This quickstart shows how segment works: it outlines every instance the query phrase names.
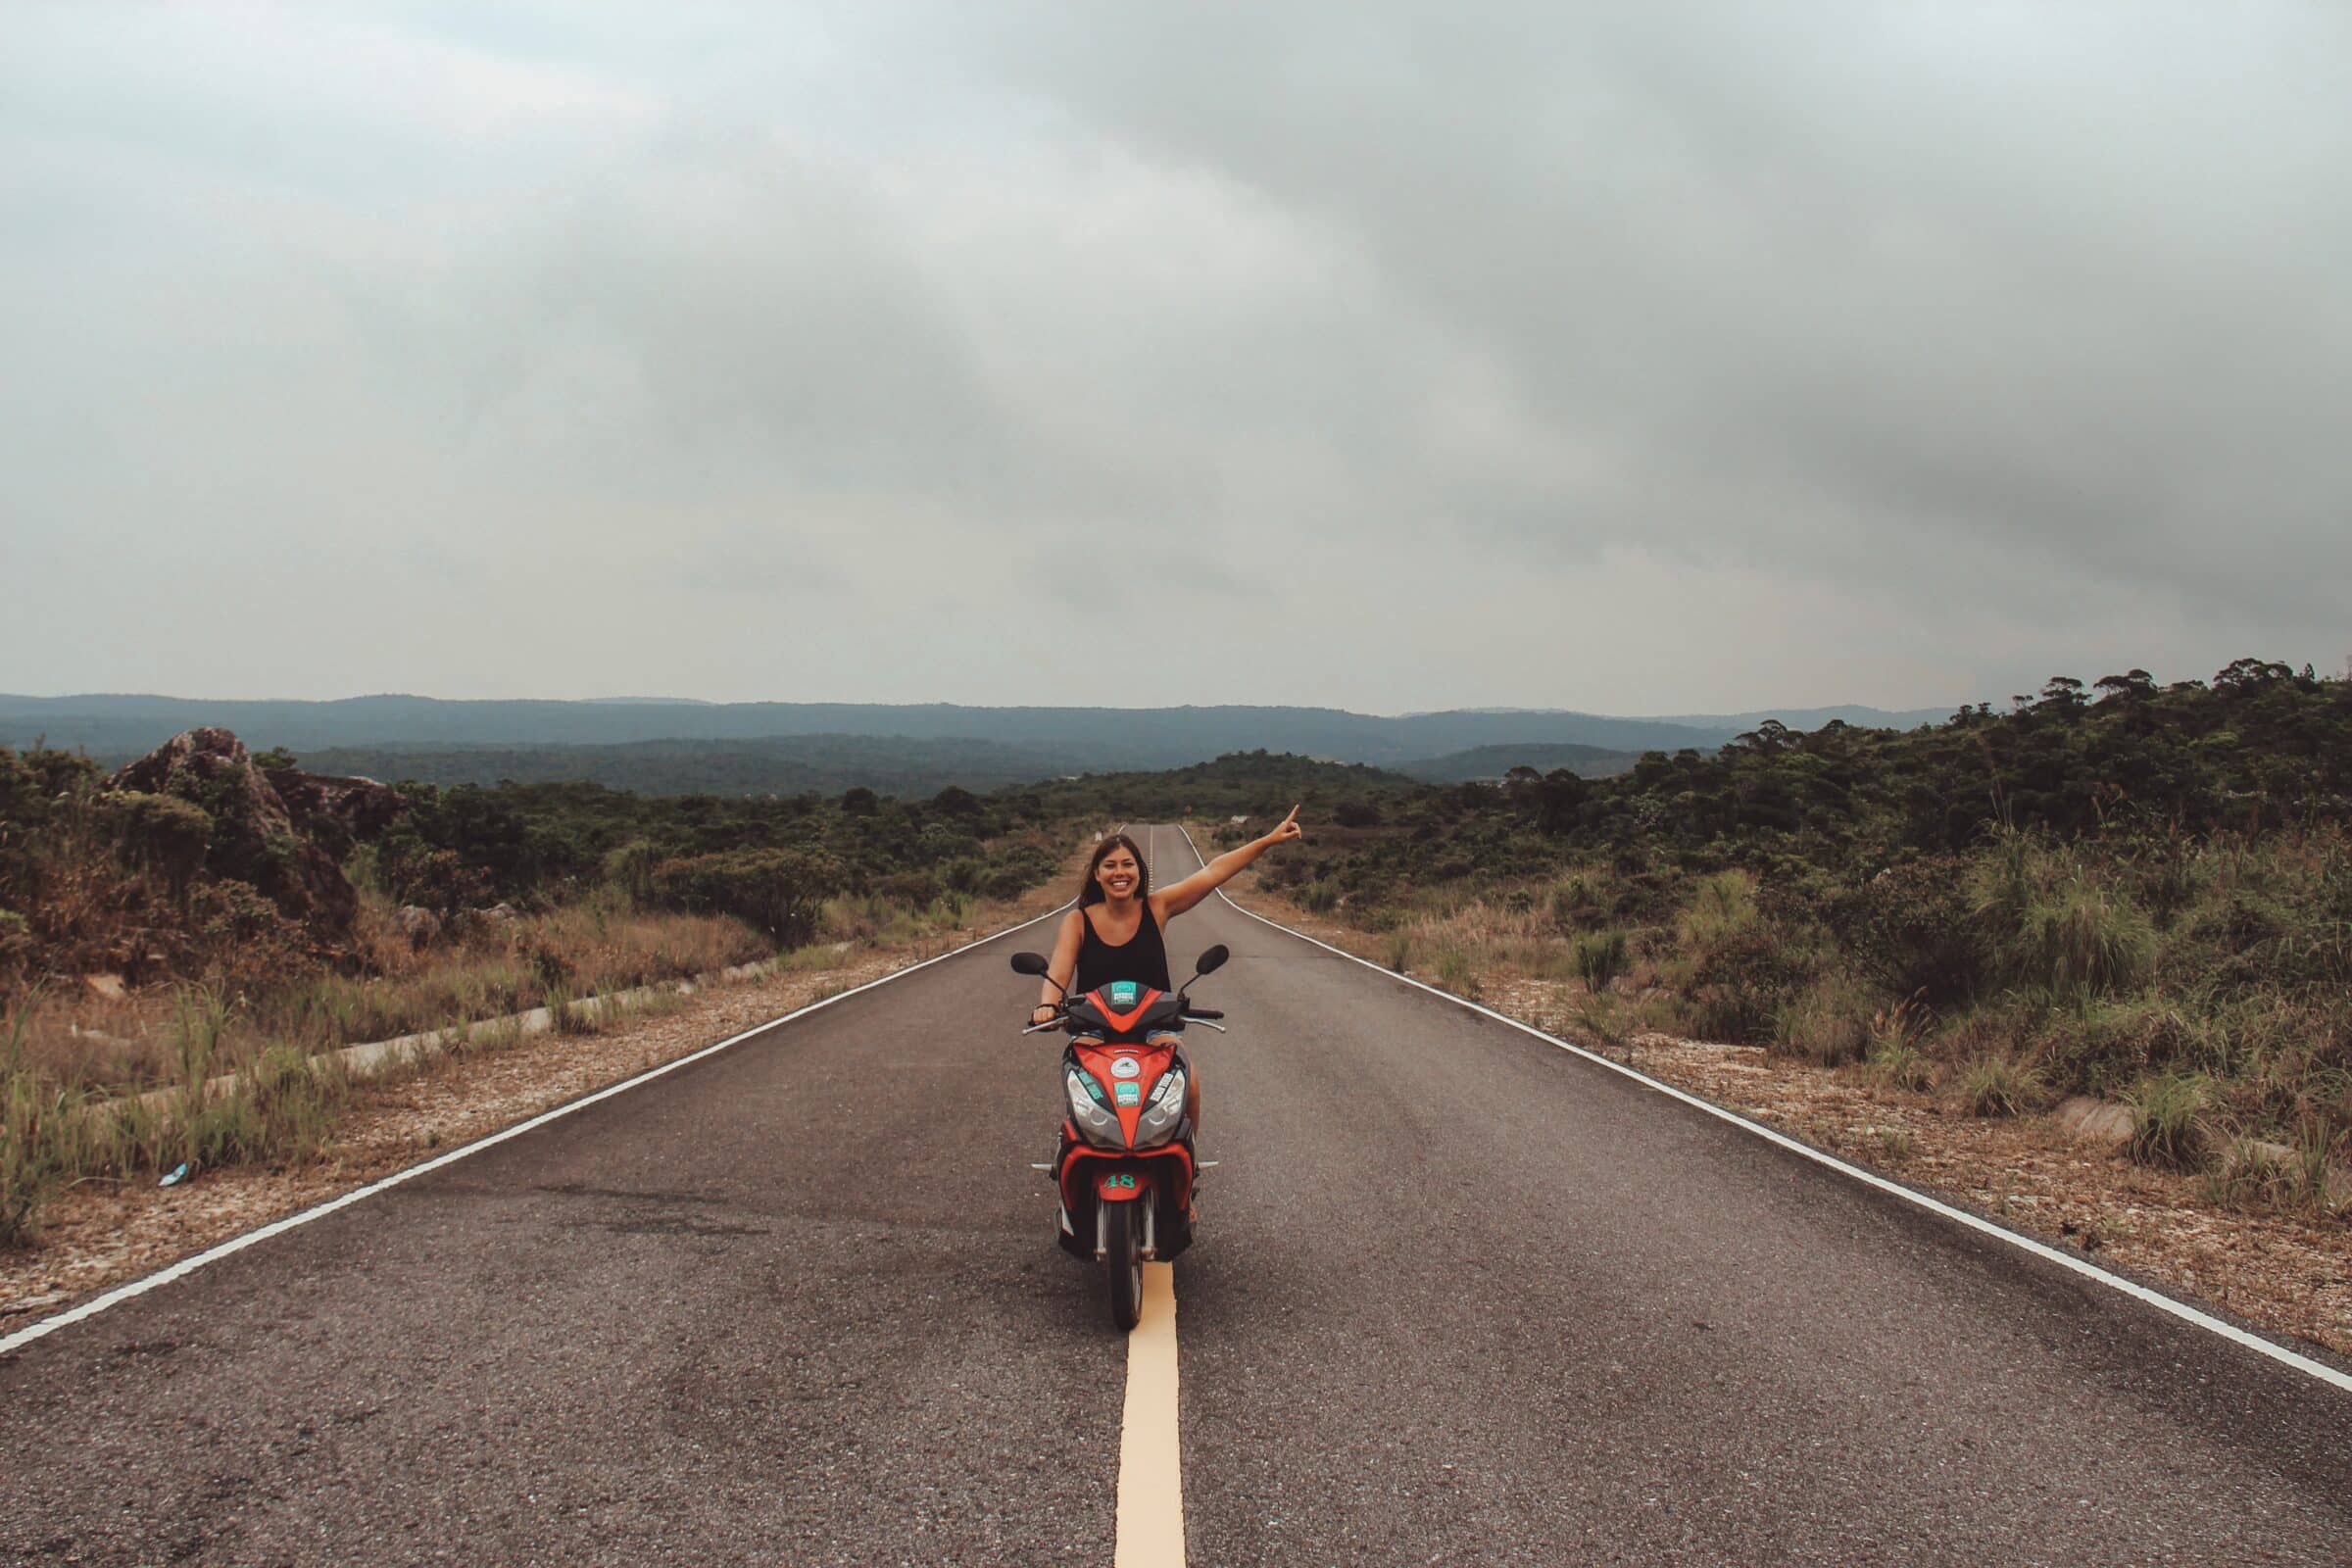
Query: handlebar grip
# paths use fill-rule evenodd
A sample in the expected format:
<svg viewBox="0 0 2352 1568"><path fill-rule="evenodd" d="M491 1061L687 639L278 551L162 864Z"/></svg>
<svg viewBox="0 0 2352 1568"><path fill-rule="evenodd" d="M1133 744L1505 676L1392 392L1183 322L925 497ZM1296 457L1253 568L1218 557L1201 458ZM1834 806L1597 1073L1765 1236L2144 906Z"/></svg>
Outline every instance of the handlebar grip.
<svg viewBox="0 0 2352 1568"><path fill-rule="evenodd" d="M1206 1020L1221 1020L1225 1016L1221 1010L1211 1009L1188 1009L1182 1016Z"/></svg>

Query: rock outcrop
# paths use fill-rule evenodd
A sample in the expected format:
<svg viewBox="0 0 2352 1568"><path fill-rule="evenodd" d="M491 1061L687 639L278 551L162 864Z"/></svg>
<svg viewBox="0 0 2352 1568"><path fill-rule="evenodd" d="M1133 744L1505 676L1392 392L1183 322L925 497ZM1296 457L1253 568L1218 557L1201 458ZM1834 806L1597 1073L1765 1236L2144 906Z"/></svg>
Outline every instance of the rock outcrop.
<svg viewBox="0 0 2352 1568"><path fill-rule="evenodd" d="M406 802L396 789L365 777L315 774L295 768L268 768L261 771L287 808L295 830L313 838L334 833L351 843L371 839L406 811Z"/></svg>
<svg viewBox="0 0 2352 1568"><path fill-rule="evenodd" d="M348 940L358 906L357 896L334 858L312 835L329 824L341 829L340 842L379 828L399 810L398 794L369 780L325 777L284 768L265 774L231 731L210 727L189 730L117 772L110 782L117 788L173 797L198 807L214 823L205 866L215 874L246 882L268 896L287 918L300 922L318 945L336 948Z"/></svg>

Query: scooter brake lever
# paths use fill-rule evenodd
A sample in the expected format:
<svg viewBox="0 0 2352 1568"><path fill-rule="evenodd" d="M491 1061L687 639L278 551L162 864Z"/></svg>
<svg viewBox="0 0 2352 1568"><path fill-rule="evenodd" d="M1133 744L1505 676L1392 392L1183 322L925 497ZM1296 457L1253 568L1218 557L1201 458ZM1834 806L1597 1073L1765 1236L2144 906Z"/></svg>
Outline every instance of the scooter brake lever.
<svg viewBox="0 0 2352 1568"><path fill-rule="evenodd" d="M1198 1024L1220 1033L1229 1032L1225 1025L1194 1017L1188 1017L1185 1021L1189 1024Z"/></svg>

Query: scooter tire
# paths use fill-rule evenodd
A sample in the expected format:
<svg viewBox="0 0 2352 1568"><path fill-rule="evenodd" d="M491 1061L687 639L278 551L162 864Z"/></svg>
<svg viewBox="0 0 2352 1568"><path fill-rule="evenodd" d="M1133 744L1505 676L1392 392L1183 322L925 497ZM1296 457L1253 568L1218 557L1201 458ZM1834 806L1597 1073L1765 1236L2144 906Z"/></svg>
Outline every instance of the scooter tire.
<svg viewBox="0 0 2352 1568"><path fill-rule="evenodd" d="M1103 1205L1103 1231L1106 1248L1105 1263L1111 1315L1116 1327L1123 1332L1133 1330L1141 1318L1143 1288L1142 1239L1138 1201L1122 1201Z"/></svg>

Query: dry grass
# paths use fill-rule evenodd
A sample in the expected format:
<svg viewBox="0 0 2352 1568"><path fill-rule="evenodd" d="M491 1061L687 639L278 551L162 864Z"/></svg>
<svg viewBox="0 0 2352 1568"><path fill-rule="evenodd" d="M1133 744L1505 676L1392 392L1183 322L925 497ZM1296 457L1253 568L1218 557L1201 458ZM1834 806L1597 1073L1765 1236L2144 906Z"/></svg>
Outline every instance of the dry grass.
<svg viewBox="0 0 2352 1568"><path fill-rule="evenodd" d="M721 917L633 910L614 901L600 900L503 922L477 920L456 939L416 948L401 932L390 904L372 897L363 906L356 939L364 974L310 973L274 989L200 992L188 988L104 993L88 988L34 999L24 1022L24 1061L46 1082L105 1095L146 1091L179 1080L186 1031L181 1020L192 996L224 1010L212 1050L227 1065L255 1058L271 1044L290 1044L310 1052L431 1031L573 999L670 981L770 956L768 944L738 922Z"/></svg>

